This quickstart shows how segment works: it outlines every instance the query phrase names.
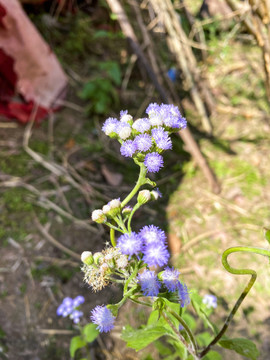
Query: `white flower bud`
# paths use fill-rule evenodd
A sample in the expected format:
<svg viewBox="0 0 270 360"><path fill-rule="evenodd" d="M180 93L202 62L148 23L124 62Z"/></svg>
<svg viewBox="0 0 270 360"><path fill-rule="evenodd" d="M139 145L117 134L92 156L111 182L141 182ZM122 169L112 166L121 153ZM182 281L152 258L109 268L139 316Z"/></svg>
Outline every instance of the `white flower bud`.
<svg viewBox="0 0 270 360"><path fill-rule="evenodd" d="M124 114L120 119L121 122L124 122L129 123L133 121L133 117L129 114Z"/></svg>
<svg viewBox="0 0 270 360"><path fill-rule="evenodd" d="M127 126L122 128L118 131L118 133L119 137L123 140L125 140L129 138L131 134L132 130L131 127Z"/></svg>
<svg viewBox="0 0 270 360"><path fill-rule="evenodd" d="M94 263L98 265L103 261L104 257L104 256L101 252L97 252L93 255Z"/></svg>
<svg viewBox="0 0 270 360"><path fill-rule="evenodd" d="M151 199L151 195L149 190L143 190L138 193L138 195L137 200L140 205L144 204L150 201Z"/></svg>
<svg viewBox="0 0 270 360"><path fill-rule="evenodd" d="M99 210L94 210L92 213L92 220L98 223L103 223L107 221L107 219L104 213L101 209L97 209Z"/></svg>
<svg viewBox="0 0 270 360"><path fill-rule="evenodd" d="M89 251L84 251L81 255L81 260L84 264L88 265L92 265L94 261L94 259L92 253Z"/></svg>
<svg viewBox="0 0 270 360"><path fill-rule="evenodd" d="M111 209L110 205L106 204L107 205L104 205L102 209L103 213L107 215Z"/></svg>

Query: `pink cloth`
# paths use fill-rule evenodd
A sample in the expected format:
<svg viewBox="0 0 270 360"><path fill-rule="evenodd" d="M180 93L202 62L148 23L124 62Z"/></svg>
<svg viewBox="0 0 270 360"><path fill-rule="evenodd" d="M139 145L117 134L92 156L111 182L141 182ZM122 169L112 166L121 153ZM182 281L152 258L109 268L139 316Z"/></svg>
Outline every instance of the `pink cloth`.
<svg viewBox="0 0 270 360"><path fill-rule="evenodd" d="M2 63L0 58L0 67L3 63L3 68L0 69L0 77L5 78L8 84L13 83L14 89L14 93L20 94L27 103L32 103L48 110L54 108L56 100L64 96L67 83L67 78L56 57L28 18L18 0L0 0L0 56L2 53ZM0 102L6 101L7 94L3 94L0 88Z"/></svg>

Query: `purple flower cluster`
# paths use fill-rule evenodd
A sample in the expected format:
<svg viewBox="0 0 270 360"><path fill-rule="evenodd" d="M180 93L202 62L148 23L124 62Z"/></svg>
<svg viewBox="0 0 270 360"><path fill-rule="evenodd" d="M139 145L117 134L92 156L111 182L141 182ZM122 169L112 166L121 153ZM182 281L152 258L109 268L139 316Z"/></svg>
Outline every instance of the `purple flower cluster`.
<svg viewBox="0 0 270 360"><path fill-rule="evenodd" d="M56 312L58 316L67 317L68 315L70 319L72 319L75 324L79 323L80 319L83 315L83 312L78 310L78 307L82 304L83 304L85 300L83 296L79 295L73 299L69 297L64 298L62 302L58 307Z"/></svg>
<svg viewBox="0 0 270 360"><path fill-rule="evenodd" d="M108 332L113 329L114 325L115 317L109 309L105 306L104 305L100 306L98 305L92 310L90 318L93 323L97 325L97 329L101 332Z"/></svg>
<svg viewBox="0 0 270 360"><path fill-rule="evenodd" d="M149 225L142 228L138 234L134 232L128 233L122 235L118 238L117 245L123 254L131 256L134 255L138 255L142 254L142 258L145 263L149 266L159 266L161 267L167 264L169 259L169 252L167 248L166 241L166 237L165 232L153 225Z"/></svg>
<svg viewBox="0 0 270 360"><path fill-rule="evenodd" d="M186 127L186 120L182 116L177 106L171 105L151 103L146 110L149 118L143 118L133 121L132 115L129 115L127 110L120 112L120 121L111 117L107 119L103 125L102 129L105 134L111 137L117 138L121 144L120 152L123 157L135 157L139 154L144 155L143 159L140 155L140 161L143 161L146 167L148 172L158 172L163 166L163 158L161 153L166 150L172 149L172 142L169 135L173 132L180 130Z"/></svg>
<svg viewBox="0 0 270 360"><path fill-rule="evenodd" d="M154 271L146 270L142 273L138 275L137 279L142 291L145 296L158 296L160 289L162 285L170 292L177 292L178 297L181 307L185 307L190 303L190 299L188 290L186 284L180 282L179 277L179 271L175 269L167 267L163 272L159 274L159 279Z"/></svg>

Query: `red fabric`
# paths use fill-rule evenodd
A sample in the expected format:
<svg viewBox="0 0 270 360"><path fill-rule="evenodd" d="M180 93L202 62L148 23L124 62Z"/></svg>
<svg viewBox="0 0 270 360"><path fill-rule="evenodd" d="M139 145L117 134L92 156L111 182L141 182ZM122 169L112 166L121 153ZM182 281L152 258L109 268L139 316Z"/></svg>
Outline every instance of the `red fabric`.
<svg viewBox="0 0 270 360"><path fill-rule="evenodd" d="M55 102L64 95L67 83L67 78L55 56L27 17L17 0L0 0L0 113L10 119L15 119L24 124L30 120L35 114L35 121L39 121L48 115L48 113L60 109L55 106ZM22 102L13 98L19 96Z"/></svg>

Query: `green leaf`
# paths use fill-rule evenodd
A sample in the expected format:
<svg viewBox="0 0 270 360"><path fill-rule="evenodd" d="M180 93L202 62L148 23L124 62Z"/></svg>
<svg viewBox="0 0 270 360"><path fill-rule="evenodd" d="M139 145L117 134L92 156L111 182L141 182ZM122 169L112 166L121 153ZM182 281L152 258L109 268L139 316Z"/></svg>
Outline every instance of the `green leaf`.
<svg viewBox="0 0 270 360"><path fill-rule="evenodd" d="M182 342L176 341L171 338L169 338L167 342L173 346L175 352L178 356L179 358L183 360L187 359L188 353L186 348Z"/></svg>
<svg viewBox="0 0 270 360"><path fill-rule="evenodd" d="M83 333L85 337L85 340L90 343L91 342L92 342L98 337L99 333L99 331L97 329L95 324L91 323L88 323L90 324L85 325L83 329Z"/></svg>
<svg viewBox="0 0 270 360"><path fill-rule="evenodd" d="M158 340L154 342L155 347L156 347L160 355L165 356L171 355L172 353L171 349L170 349L166 346L160 341L158 341Z"/></svg>
<svg viewBox="0 0 270 360"><path fill-rule="evenodd" d="M151 343L159 338L164 335L168 334L168 329L162 326L150 325L151 326L147 326L142 329L136 330L129 326L124 328L122 334L122 339L127 342L127 346L131 347L137 351L142 349L149 345Z"/></svg>
<svg viewBox="0 0 270 360"><path fill-rule="evenodd" d="M198 343L198 345L204 347L202 346L207 346L210 342L212 340L212 336L208 333L210 332L203 332L199 334L196 337L196 339Z"/></svg>
<svg viewBox="0 0 270 360"><path fill-rule="evenodd" d="M255 360L256 360L259 355L259 352L255 344L251 341L247 339L241 338L236 338L232 339L227 339L225 340L223 339L218 342L218 344L227 349L233 350L238 353L250 359Z"/></svg>
<svg viewBox="0 0 270 360"><path fill-rule="evenodd" d="M76 336L72 338L70 344L70 354L72 358L74 358L76 351L81 348L85 347L87 343L86 342L81 336Z"/></svg>
<svg viewBox="0 0 270 360"><path fill-rule="evenodd" d="M192 315L186 312L182 316L183 319L187 324L192 331L194 331L195 330L197 326L197 322Z"/></svg>
<svg viewBox="0 0 270 360"><path fill-rule="evenodd" d="M210 351L203 359L206 360L222 360L222 357L221 356L218 352L214 351Z"/></svg>
<svg viewBox="0 0 270 360"><path fill-rule="evenodd" d="M264 233L265 240L267 240L270 245L270 229L265 228L263 229Z"/></svg>

